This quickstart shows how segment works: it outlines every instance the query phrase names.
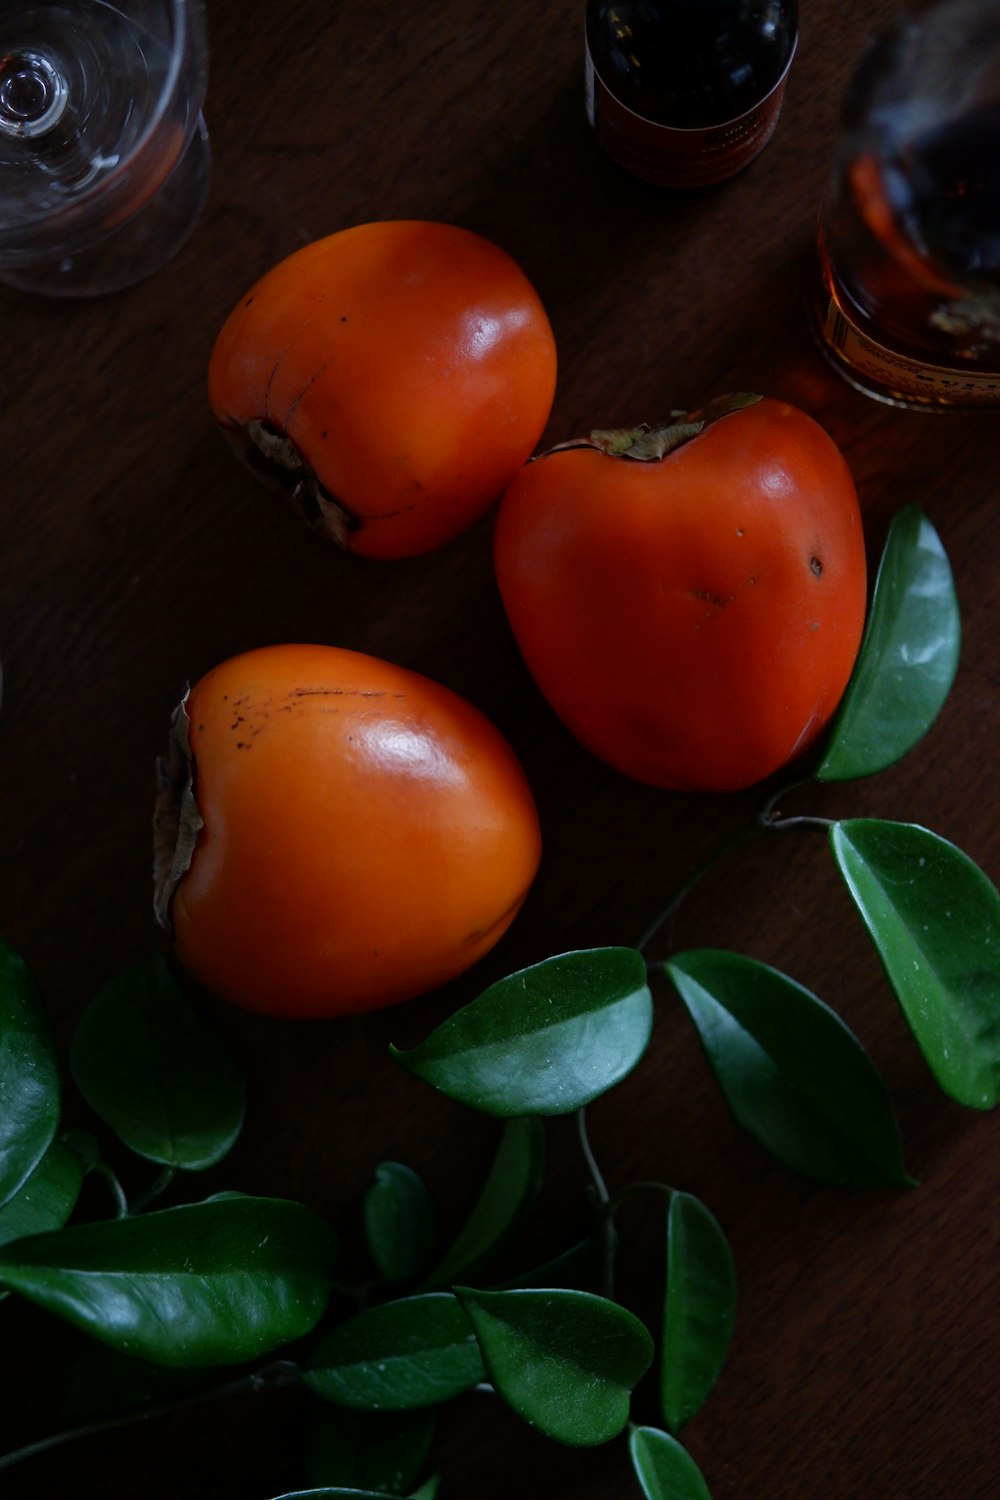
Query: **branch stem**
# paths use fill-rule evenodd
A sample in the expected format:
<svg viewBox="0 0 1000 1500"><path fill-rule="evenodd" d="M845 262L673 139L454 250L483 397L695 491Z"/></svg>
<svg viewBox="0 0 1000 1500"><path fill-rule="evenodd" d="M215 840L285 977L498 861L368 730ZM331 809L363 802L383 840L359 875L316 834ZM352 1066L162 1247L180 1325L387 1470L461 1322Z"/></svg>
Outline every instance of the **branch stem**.
<svg viewBox="0 0 1000 1500"><path fill-rule="evenodd" d="M103 1161L99 1161L94 1165L94 1170L107 1184L115 1201L116 1211L116 1218L126 1218L129 1213L129 1206L127 1198L121 1183L112 1168Z"/></svg>
<svg viewBox="0 0 1000 1500"><path fill-rule="evenodd" d="M808 815L782 817L776 809L782 800L801 787L813 785L815 778L807 777L781 787L770 796L750 822L739 828L694 867L664 907L651 919L634 944L636 949L643 952L661 930L675 915L684 901L721 860L758 834L791 830L810 829L826 832L834 826L835 820Z"/></svg>
<svg viewBox="0 0 1000 1500"><path fill-rule="evenodd" d="M143 1211L170 1186L177 1174L177 1167L167 1165L161 1172L141 1193L137 1194L132 1203L130 1212L137 1215Z"/></svg>
<svg viewBox="0 0 1000 1500"><path fill-rule="evenodd" d="M577 1133L581 1151L597 1198L602 1206L608 1203L610 1195L590 1143L587 1129L585 1108L580 1108L576 1113Z"/></svg>
<svg viewBox="0 0 1000 1500"><path fill-rule="evenodd" d="M150 1420L217 1399L244 1394L257 1394L298 1384L301 1378L299 1368L291 1361L277 1361L259 1371L199 1392L63 1430L4 1454L0 1455L0 1471L59 1446Z"/></svg>
<svg viewBox="0 0 1000 1500"><path fill-rule="evenodd" d="M656 936L665 924L673 918L684 901L712 869L728 854L740 847L760 831L757 822L752 822L737 830L735 834L715 849L703 860L695 866L668 902L651 920L635 942L635 946L641 953Z"/></svg>
<svg viewBox="0 0 1000 1500"><path fill-rule="evenodd" d="M601 1282L603 1293L609 1300L613 1299L614 1289L614 1266L616 1243L613 1216L607 1212L607 1207L612 1199L590 1144L587 1128L585 1108L580 1108L576 1115L578 1139L591 1182L593 1191L601 1212L602 1270Z"/></svg>

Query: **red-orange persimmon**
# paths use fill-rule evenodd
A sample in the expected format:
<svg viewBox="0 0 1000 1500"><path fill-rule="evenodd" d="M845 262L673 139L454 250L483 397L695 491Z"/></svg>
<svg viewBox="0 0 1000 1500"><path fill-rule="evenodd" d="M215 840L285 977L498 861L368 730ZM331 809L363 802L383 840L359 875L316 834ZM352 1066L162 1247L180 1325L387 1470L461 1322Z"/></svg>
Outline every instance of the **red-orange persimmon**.
<svg viewBox="0 0 1000 1500"><path fill-rule="evenodd" d="M191 689L175 715L172 753L158 809L158 915L172 932L180 961L206 987L239 1006L282 1016L332 1016L384 1007L428 991L466 970L498 941L523 903L540 861L540 831L533 799L519 762L499 731L469 702L421 675L359 653L328 646L289 644L250 651L217 665Z"/></svg>
<svg viewBox="0 0 1000 1500"><path fill-rule="evenodd" d="M725 791L744 787L765 778L807 749L827 724L845 689L860 643L866 607L866 561L861 518L852 476L834 441L807 414L779 400L729 397L667 430L605 433L550 451L521 470L500 505L495 536L495 565L503 603L524 657L544 696L574 735L599 758L640 781L675 789Z"/></svg>
<svg viewBox="0 0 1000 1500"><path fill-rule="evenodd" d="M556 347L545 309L524 272L506 251L477 234L447 223L393 220L356 225L309 244L271 269L236 305L218 335L209 364L209 396L215 416L243 457L289 492L309 522L352 552L382 560L420 554L460 534L492 504L535 448L549 417L556 381Z"/></svg>

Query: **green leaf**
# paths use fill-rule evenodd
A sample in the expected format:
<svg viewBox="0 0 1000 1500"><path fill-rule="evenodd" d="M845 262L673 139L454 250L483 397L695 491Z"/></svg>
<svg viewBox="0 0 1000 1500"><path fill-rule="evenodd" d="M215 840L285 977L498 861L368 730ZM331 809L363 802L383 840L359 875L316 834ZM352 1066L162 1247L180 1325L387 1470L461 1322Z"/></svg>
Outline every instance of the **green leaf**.
<svg viewBox="0 0 1000 1500"><path fill-rule="evenodd" d="M499 981L440 1025L423 1043L405 1052L392 1047L392 1054L401 1065L451 1098L484 1112L504 1117L532 1114L557 1115L574 1111L620 1082L636 1065L648 1045L652 1023L652 1004L643 957L632 949L610 948L575 952L551 958Z"/></svg>
<svg viewBox="0 0 1000 1500"><path fill-rule="evenodd" d="M78 1128L73 1128L64 1132L61 1137L65 1144L80 1158L85 1175L95 1169L101 1162L101 1151L99 1143L91 1131Z"/></svg>
<svg viewBox="0 0 1000 1500"><path fill-rule="evenodd" d="M911 1183L903 1166L898 1128L884 1083L857 1039L833 1011L803 987L774 969L742 955L705 948L677 954L665 967L697 1029L715 1076L737 1121L769 1152L790 1169L830 1185L857 1188L896 1186Z"/></svg>
<svg viewBox="0 0 1000 1500"><path fill-rule="evenodd" d="M231 1149L242 1127L245 1103L243 1078L223 1041L175 978L164 957L159 952L113 979L90 1005L78 1025L71 1053L71 1067L78 1086L93 1109L133 1151L152 1162L195 1171L214 1165Z"/></svg>
<svg viewBox="0 0 1000 1500"><path fill-rule="evenodd" d="M942 1090L963 1105L986 1110L996 1105L1000 1091L1000 895L985 873L965 854L943 838L917 825L861 818L834 824L830 837L833 856L879 954L889 980L917 1042Z"/></svg>
<svg viewBox="0 0 1000 1500"><path fill-rule="evenodd" d="M306 1208L290 1201L247 1197L187 1205L108 1222L79 1225L11 1242L0 1250L0 1283L118 1350L166 1366L190 1368L243 1362L312 1330L328 1300L331 1236L327 1224Z"/></svg>
<svg viewBox="0 0 1000 1500"><path fill-rule="evenodd" d="M617 1436L628 1421L631 1391L648 1368L654 1352L652 1339L643 1324L621 1305L587 1292L549 1289L489 1291L460 1288L456 1290L474 1326L489 1377L498 1393L518 1415L545 1435L570 1446L593 1446Z"/></svg>
<svg viewBox="0 0 1000 1500"><path fill-rule="evenodd" d="M440 1474L434 1474L420 1486L418 1490L412 1492L411 1500L435 1500L440 1486Z"/></svg>
<svg viewBox="0 0 1000 1500"><path fill-rule="evenodd" d="M67 1221L77 1201L84 1177L84 1164L79 1154L58 1137L51 1144L36 1169L13 1197L0 1210L0 1246L19 1238L61 1228Z"/></svg>
<svg viewBox="0 0 1000 1500"><path fill-rule="evenodd" d="M630 1434L629 1447L632 1464L646 1500L711 1500L711 1496L701 1472L685 1449L671 1435L649 1427L637 1427Z"/></svg>
<svg viewBox="0 0 1000 1500"><path fill-rule="evenodd" d="M933 724L951 689L957 668L961 638L961 623L951 568L937 532L918 508L909 505L894 516L883 552L859 657L829 735L825 754L815 774L820 781L838 781L871 775L896 762L918 742Z"/></svg>
<svg viewBox="0 0 1000 1500"><path fill-rule="evenodd" d="M482 1381L484 1372L473 1329L455 1296L444 1291L399 1299L360 1312L319 1337L302 1365L304 1382L319 1396L342 1405L364 1409L397 1411L441 1404Z"/></svg>
<svg viewBox="0 0 1000 1500"><path fill-rule="evenodd" d="M60 1084L50 1024L27 966L7 945L0 940L0 1206L13 1197L36 1169L54 1138L60 1116Z"/></svg>
<svg viewBox="0 0 1000 1500"><path fill-rule="evenodd" d="M376 1168L373 1180L364 1197L363 1214L366 1242L373 1261L380 1274L391 1281L405 1281L419 1275L427 1266L434 1252L438 1231L437 1214L431 1197L420 1175L404 1164L387 1160Z"/></svg>
<svg viewBox="0 0 1000 1500"><path fill-rule="evenodd" d="M424 1289L450 1285L497 1254L510 1239L537 1198L542 1179L544 1152L544 1129L537 1117L528 1116L505 1121L498 1149L483 1189L467 1220L439 1264L423 1283Z"/></svg>
<svg viewBox="0 0 1000 1500"><path fill-rule="evenodd" d="M406 1494L417 1481L427 1459L435 1426L435 1412L431 1409L391 1412L350 1410L327 1402L315 1402L307 1443L307 1471L315 1485L352 1485L361 1490L396 1495Z"/></svg>
<svg viewBox="0 0 1000 1500"><path fill-rule="evenodd" d="M363 1490L354 1488L325 1487L283 1493L273 1500L394 1500L393 1496L382 1491Z"/></svg>
<svg viewBox="0 0 1000 1500"><path fill-rule="evenodd" d="M714 1216L700 1200L683 1192L672 1192L668 1211L667 1270L660 1391L664 1420L675 1433L700 1410L715 1384L726 1357L733 1332L736 1304L736 1280L732 1254L727 1240Z"/></svg>

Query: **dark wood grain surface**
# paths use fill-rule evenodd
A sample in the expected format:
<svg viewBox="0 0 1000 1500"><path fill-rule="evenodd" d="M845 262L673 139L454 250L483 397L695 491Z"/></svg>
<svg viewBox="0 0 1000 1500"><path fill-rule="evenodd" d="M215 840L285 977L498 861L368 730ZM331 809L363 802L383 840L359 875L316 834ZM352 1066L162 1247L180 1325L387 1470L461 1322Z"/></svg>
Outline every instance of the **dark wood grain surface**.
<svg viewBox="0 0 1000 1500"><path fill-rule="evenodd" d="M800 300L840 95L868 25L896 10L893 0L804 0L800 46L776 137L750 169L721 187L684 197L650 191L616 171L596 150L582 113L581 5L429 3L209 0L214 184L204 217L183 253L142 287L91 303L61 304L3 291L0 795L0 933L30 963L52 1013L63 1060L78 1015L102 981L159 943L150 905L154 763L182 686L231 653L260 644L305 638L364 649L427 673L472 699L497 722L521 756L536 791L546 846L541 874L524 910L495 953L442 995L358 1021L284 1024L218 1009L250 1080L247 1132L231 1158L202 1184L299 1197L341 1225L380 1159L401 1157L422 1173L455 1225L470 1202L495 1144L495 1128L403 1076L387 1056L503 972L571 947L631 941L692 868L749 817L764 793L694 798L639 787L601 766L572 741L538 695L510 638L490 570L490 517L437 554L396 564L365 563L318 541L235 463L209 416L204 375L213 338L234 301L264 270L308 240L368 218L411 217L451 220L493 238L520 261L547 305L560 351L560 381L546 441L649 418L730 390L758 390L804 406L840 444L856 477L873 558L897 507L917 501L936 524L952 561L964 614L964 650L954 694L922 747L874 781L795 795L796 810L912 818L943 834L1000 877L997 781L1000 421L994 416L915 415L867 401L830 372L813 345ZM734 1246L741 1302L732 1354L713 1397L685 1434L717 1500L986 1500L999 1486L997 1119L952 1105L933 1084L817 838L758 839L716 869L679 914L674 942L732 947L784 968L833 1004L862 1040L889 1084L916 1190L844 1195L790 1176L737 1130L678 1007L661 1003L651 1049L632 1078L592 1108L591 1135L610 1185L656 1176L710 1203ZM0 1477L0 1495L15 1500L53 1494L265 1500L302 1482L300 1402L292 1395L216 1403L43 1456ZM582 1453L546 1444L484 1395L462 1400L441 1423L442 1498L563 1495L618 1500L639 1493L621 1444ZM11 1301L1 1306L0 1422L4 1450L50 1426L61 1394L49 1363L60 1334ZM568 1121L550 1128L546 1189L535 1234L544 1249L584 1213L585 1174ZM641 1303L655 1297L663 1236L638 1209L622 1221L625 1262Z"/></svg>

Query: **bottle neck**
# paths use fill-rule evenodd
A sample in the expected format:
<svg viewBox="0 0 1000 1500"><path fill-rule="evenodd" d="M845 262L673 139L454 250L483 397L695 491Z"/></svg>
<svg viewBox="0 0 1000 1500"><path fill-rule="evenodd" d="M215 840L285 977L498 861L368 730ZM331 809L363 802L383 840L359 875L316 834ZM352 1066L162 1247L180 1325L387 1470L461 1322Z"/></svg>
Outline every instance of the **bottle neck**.
<svg viewBox="0 0 1000 1500"><path fill-rule="evenodd" d="M797 6L794 0L604 0L589 0L586 16L587 44L592 66L606 89L625 107L656 124L682 129L706 128L738 120L768 97L787 73L797 38Z"/></svg>

